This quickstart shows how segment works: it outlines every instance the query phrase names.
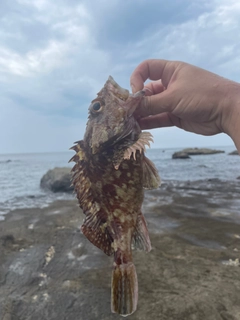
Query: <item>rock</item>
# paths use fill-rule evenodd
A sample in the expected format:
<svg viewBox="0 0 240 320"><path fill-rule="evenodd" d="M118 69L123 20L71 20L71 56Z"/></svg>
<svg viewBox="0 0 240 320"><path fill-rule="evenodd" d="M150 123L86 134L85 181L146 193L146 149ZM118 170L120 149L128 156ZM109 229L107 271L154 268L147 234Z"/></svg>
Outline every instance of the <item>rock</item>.
<svg viewBox="0 0 240 320"><path fill-rule="evenodd" d="M8 234L5 235L0 238L2 242L3 247L4 246L8 246L9 244L13 244L15 241L14 237L12 236L14 235Z"/></svg>
<svg viewBox="0 0 240 320"><path fill-rule="evenodd" d="M207 155L212 154L223 153L226 151L213 149L205 148L186 148L181 151L181 152L186 153L189 155Z"/></svg>
<svg viewBox="0 0 240 320"><path fill-rule="evenodd" d="M231 152L227 155L239 155L238 151L236 150Z"/></svg>
<svg viewBox="0 0 240 320"><path fill-rule="evenodd" d="M42 178L40 182L40 184L41 188L45 189L50 190L53 192L68 192L73 191L73 187L70 187L71 183L71 169L66 167L62 167L62 168L57 167L53 169L48 171Z"/></svg>
<svg viewBox="0 0 240 320"><path fill-rule="evenodd" d="M137 271L139 287L139 298L137 311L127 319L136 320L150 319L175 320L239 320L240 292L240 267L238 266L239 252L232 250L239 245L239 214L237 206L233 206L233 200L238 201L240 192L238 182L225 183L216 179L209 182L204 180L188 182L167 182L164 188L148 191L145 198L143 209L146 214L153 250L148 253L136 250L133 259ZM99 319L109 320L124 319L120 316L111 313L111 279L113 256L109 257L87 240L79 229L84 216L76 200L66 201L61 200L51 204L44 208L17 209L6 215L4 221L0 221L0 319L7 320L27 319L32 320L74 320L78 319L91 320ZM28 227L33 224L33 228Z"/></svg>
<svg viewBox="0 0 240 320"><path fill-rule="evenodd" d="M13 161L11 159L7 159L9 160L0 161L0 163L9 163Z"/></svg>
<svg viewBox="0 0 240 320"><path fill-rule="evenodd" d="M190 155L189 157L188 153L180 151L181 152L176 152L172 155L172 159L190 159Z"/></svg>

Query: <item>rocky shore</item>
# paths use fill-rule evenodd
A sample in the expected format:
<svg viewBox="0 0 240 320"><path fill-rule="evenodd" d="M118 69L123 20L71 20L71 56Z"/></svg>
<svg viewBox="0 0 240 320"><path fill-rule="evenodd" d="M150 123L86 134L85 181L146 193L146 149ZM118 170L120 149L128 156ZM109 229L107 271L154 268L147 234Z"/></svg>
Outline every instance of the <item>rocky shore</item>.
<svg viewBox="0 0 240 320"><path fill-rule="evenodd" d="M224 152L223 150L219 150L206 148L186 148L182 150L174 153L173 152L172 159L190 159L190 156L203 155L209 155L221 153L225 153Z"/></svg>
<svg viewBox="0 0 240 320"><path fill-rule="evenodd" d="M240 181L232 182L216 180L206 181L184 182L168 181L158 190L146 192L143 210L148 223L153 250L148 254L138 251L133 254L139 281L139 299L137 311L128 318L135 320L159 320L240 320L240 269L239 265L240 251L240 216L239 211ZM15 210L6 215L5 221L0 222L0 320L38 320L42 319L55 320L90 320L94 319L105 320L122 318L110 312L110 292L112 257L108 257L86 240L79 230L83 217L76 200L70 201L58 201L45 208Z"/></svg>

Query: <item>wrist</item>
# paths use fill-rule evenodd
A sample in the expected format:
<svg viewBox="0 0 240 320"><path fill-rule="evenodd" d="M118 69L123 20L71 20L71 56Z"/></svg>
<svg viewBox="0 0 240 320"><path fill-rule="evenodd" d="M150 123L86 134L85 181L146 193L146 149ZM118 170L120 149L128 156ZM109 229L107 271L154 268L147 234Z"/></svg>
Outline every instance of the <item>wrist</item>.
<svg viewBox="0 0 240 320"><path fill-rule="evenodd" d="M222 122L223 132L224 132L230 136L234 142L237 148L239 153L240 153L240 83L232 82L233 81L228 81L226 85L226 93L225 98L222 115Z"/></svg>

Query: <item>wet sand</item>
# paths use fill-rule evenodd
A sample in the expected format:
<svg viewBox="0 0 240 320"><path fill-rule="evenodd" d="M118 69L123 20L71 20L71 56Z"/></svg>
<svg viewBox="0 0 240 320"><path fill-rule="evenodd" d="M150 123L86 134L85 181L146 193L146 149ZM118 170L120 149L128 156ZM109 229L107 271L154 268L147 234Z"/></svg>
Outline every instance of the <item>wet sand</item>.
<svg viewBox="0 0 240 320"><path fill-rule="evenodd" d="M139 299L137 311L129 319L196 320L240 320L240 268L239 264L240 252L240 181L232 182L224 182L217 180L211 181L183 182L167 182L158 190L146 191L143 210L148 223L153 250L148 253L137 251L133 254L138 275L139 287ZM83 217L76 200L70 201L58 201L43 209L25 209L13 211L7 215L5 221L0 221L0 320L54 319L63 320L120 319L120 315L110 314L110 292L112 257L108 257L86 240L79 230Z"/></svg>

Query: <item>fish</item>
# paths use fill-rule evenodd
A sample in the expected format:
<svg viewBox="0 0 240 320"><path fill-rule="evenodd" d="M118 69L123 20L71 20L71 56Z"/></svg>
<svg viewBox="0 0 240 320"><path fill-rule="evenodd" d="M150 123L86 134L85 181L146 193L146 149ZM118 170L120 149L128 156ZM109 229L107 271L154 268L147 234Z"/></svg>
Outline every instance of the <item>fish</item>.
<svg viewBox="0 0 240 320"><path fill-rule="evenodd" d="M126 89L119 86L110 75L108 79L89 107L89 115L83 140L77 141L71 149L75 151L74 155L69 161L75 162L72 171L72 182L80 207L85 215L84 221L81 227L82 232L90 242L109 256L113 255L114 260L113 264L111 288L111 311L126 317L136 311L138 299L138 283L136 271L132 256L132 248L143 250L151 252L151 244L146 221L141 210L144 197L144 189L152 189L160 187L160 179L157 168L145 155L146 147L154 140L149 132L142 132L135 115L136 110L145 94L144 90L132 94Z"/></svg>

